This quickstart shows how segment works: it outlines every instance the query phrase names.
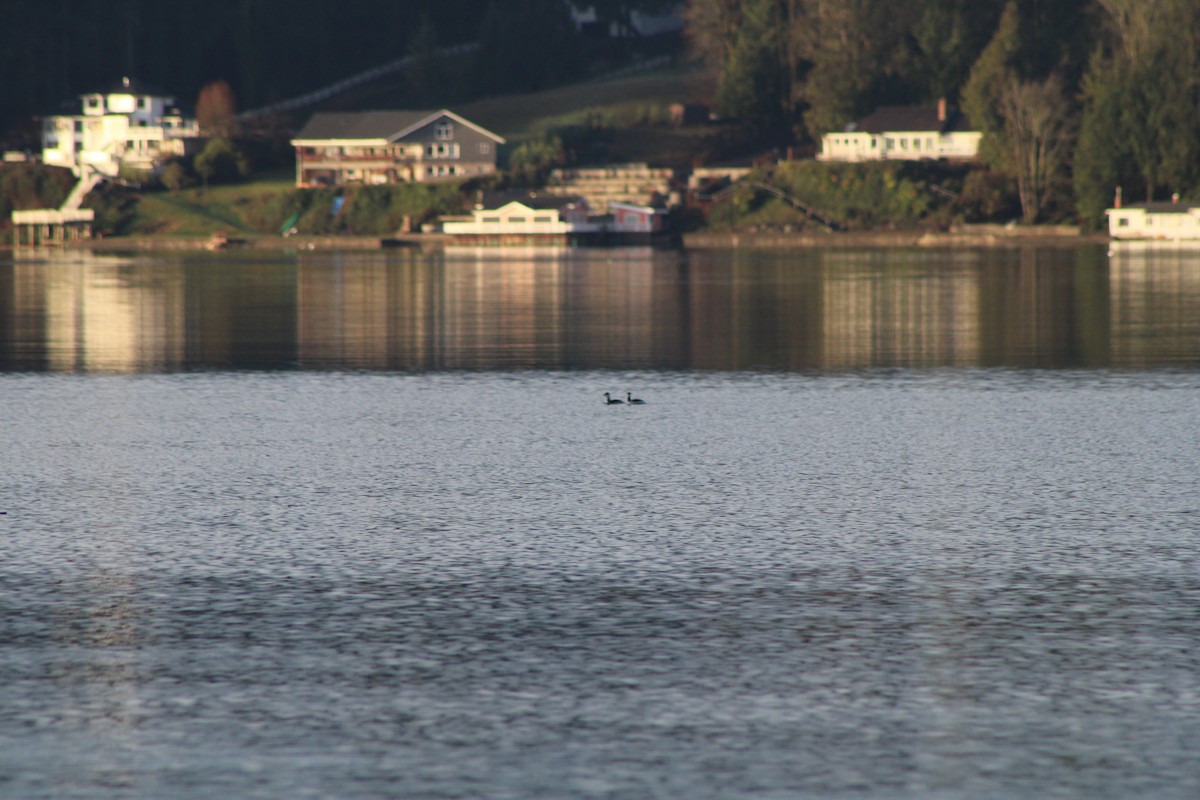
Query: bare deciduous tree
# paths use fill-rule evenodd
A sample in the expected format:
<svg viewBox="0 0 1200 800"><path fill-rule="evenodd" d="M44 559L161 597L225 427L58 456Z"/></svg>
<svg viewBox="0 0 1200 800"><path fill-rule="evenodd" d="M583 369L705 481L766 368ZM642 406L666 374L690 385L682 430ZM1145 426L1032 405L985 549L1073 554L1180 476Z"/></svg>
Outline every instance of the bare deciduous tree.
<svg viewBox="0 0 1200 800"><path fill-rule="evenodd" d="M1025 223L1032 223L1038 220L1057 191L1063 188L1067 180L1074 136L1074 126L1067 95L1061 79L1055 74L1043 81L1023 82L1013 79L1006 83L1000 97L1010 166L1015 174Z"/></svg>

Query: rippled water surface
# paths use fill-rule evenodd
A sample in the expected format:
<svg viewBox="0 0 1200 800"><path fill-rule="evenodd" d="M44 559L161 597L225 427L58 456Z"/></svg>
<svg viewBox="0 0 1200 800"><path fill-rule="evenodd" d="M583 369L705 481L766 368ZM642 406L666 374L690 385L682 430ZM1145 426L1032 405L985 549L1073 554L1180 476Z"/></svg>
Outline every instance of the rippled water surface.
<svg viewBox="0 0 1200 800"><path fill-rule="evenodd" d="M1200 372L1185 364L1194 346L1183 313L1167 350L1145 338L1163 314L1109 338L1108 353L1175 353L1138 369L918 365L759 371L652 368L419 370L238 369L102 371L35 369L0 374L0 798L161 798L1188 798L1200 796L1200 493ZM116 324L80 323L78 353L118 351L98 335L157 342L113 305ZM646 406L604 406L602 392L644 396ZM921 347L885 339L880 352L910 354ZM9 339L9 355L33 347Z"/></svg>

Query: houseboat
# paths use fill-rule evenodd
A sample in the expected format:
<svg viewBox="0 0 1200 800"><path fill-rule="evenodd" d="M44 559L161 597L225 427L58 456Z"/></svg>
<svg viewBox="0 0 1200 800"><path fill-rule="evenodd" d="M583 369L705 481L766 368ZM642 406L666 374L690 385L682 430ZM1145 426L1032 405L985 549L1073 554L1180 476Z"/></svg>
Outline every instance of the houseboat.
<svg viewBox="0 0 1200 800"><path fill-rule="evenodd" d="M1170 202L1149 202L1126 205L1121 204L1119 194L1115 207L1107 210L1110 238L1115 241L1168 242L1194 242L1200 244L1200 205L1181 201L1177 194Z"/></svg>
<svg viewBox="0 0 1200 800"><path fill-rule="evenodd" d="M451 245L506 247L550 246L554 247L603 246L650 243L666 233L666 213L664 209L630 203L610 202L607 215L593 215L588 199L577 195L558 195L535 192L509 193L482 196L470 216L442 218L442 230Z"/></svg>

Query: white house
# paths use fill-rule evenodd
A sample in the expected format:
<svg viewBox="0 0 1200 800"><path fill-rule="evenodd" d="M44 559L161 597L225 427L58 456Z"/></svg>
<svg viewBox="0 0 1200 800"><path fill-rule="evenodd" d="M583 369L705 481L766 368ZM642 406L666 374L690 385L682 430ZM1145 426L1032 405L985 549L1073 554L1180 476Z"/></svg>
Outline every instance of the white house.
<svg viewBox="0 0 1200 800"><path fill-rule="evenodd" d="M1165 240L1200 240L1200 206L1176 201L1167 202L1154 202L1133 204L1128 206L1119 205L1106 211L1108 217L1110 238L1116 239Z"/></svg>
<svg viewBox="0 0 1200 800"><path fill-rule="evenodd" d="M68 168L78 177L86 171L114 177L124 168L149 171L168 158L186 155L199 139L199 129L195 120L184 117L174 105L174 97L149 93L135 81L127 77L107 91L81 95L81 114L50 116L43 119L42 144L43 163Z"/></svg>
<svg viewBox="0 0 1200 800"><path fill-rule="evenodd" d="M684 4L680 2L664 10L659 15L637 10L630 10L629 17L630 32L640 36L649 36L680 31L685 27L684 12ZM577 30L595 29L600 23L594 5L582 10L569 0L565 0L568 6ZM627 32L616 29L615 23L610 29L602 32L610 36L618 37Z"/></svg>
<svg viewBox="0 0 1200 800"><path fill-rule="evenodd" d="M848 162L883 160L915 160L930 159L971 160L976 157L982 132L973 129L968 119L956 109L948 107L944 99L935 106L897 106L881 107L871 114L849 125L845 130L826 134L823 138L818 160Z"/></svg>

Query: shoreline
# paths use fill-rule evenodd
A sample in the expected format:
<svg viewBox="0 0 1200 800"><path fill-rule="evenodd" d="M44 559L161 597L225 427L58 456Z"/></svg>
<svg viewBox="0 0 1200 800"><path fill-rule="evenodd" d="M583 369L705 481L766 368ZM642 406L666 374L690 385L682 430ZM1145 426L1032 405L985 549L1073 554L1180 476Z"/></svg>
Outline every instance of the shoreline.
<svg viewBox="0 0 1200 800"><path fill-rule="evenodd" d="M1111 240L1107 233L1083 233L1077 227L1053 226L1023 228L998 225L978 225L950 231L874 231L830 233L768 232L698 232L681 234L677 239L678 247L685 250L725 249L848 249L987 247L1070 247L1108 244ZM398 249L419 251L440 250L452 243L452 237L438 233L416 233L391 236L296 236L288 237L256 236L230 240L218 246L212 236L169 237L125 236L92 239L53 247L36 248L35 252L45 253L57 250L86 250L104 252L131 251L203 251L218 252L244 250L349 251L369 251ZM0 251L13 252L17 249L10 243L0 244Z"/></svg>
<svg viewBox="0 0 1200 800"><path fill-rule="evenodd" d="M786 233L764 232L696 233L683 235L682 242L685 249L713 249L844 248L879 249L889 248L1020 247L1072 247L1095 244L1108 244L1110 239L1107 233L1084 233L1078 227L1050 226L1039 228L1008 227L1001 225L980 225L949 231L871 231L844 233Z"/></svg>

